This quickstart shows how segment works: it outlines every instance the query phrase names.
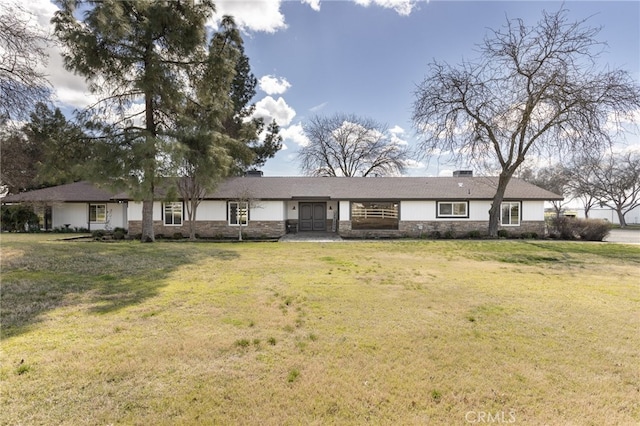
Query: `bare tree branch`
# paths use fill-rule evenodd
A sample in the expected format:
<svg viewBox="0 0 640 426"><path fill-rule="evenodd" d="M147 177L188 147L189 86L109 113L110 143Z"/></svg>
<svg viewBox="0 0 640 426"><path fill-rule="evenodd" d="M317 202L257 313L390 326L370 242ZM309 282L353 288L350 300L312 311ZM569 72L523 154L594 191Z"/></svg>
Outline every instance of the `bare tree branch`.
<svg viewBox="0 0 640 426"><path fill-rule="evenodd" d="M17 4L11 5L3 5L0 14L0 122L11 120L25 120L29 117L29 113L38 102L46 103L49 99L51 92L50 84L43 70L47 63L48 57L44 49L53 42L50 37L42 31L31 21L35 19L27 11Z"/></svg>
<svg viewBox="0 0 640 426"><path fill-rule="evenodd" d="M405 163L409 158L409 151L407 147L393 141L390 137L387 128L371 119L359 117L354 115L338 114L331 117L313 117L305 131L310 141L309 145L301 148L298 155L303 173L316 176L381 176L400 175L405 169Z"/></svg>
<svg viewBox="0 0 640 426"><path fill-rule="evenodd" d="M640 87L627 71L597 68L597 60L605 44L596 39L600 29L586 26L586 21L568 22L566 9L553 13L545 12L536 26L526 26L522 20L509 20L502 29L492 31L480 46L480 57L475 61L466 61L455 67L445 63L432 62L424 81L416 88L413 119L416 128L423 137L419 147L425 156L442 151L457 160L494 161L500 165L500 178L490 213L489 235L497 235L500 206L508 182L527 157L545 152L600 151L611 143L622 129L622 121L631 117L640 107Z"/></svg>

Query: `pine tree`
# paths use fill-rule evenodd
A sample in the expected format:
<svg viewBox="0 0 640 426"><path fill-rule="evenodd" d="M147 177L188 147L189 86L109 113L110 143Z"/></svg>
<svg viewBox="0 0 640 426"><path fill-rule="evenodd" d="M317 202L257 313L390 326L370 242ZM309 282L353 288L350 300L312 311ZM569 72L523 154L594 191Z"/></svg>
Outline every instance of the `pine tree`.
<svg viewBox="0 0 640 426"><path fill-rule="evenodd" d="M98 101L85 111L84 118L93 135L102 141L100 158L103 177L126 186L133 196L142 200L142 241L153 241L153 203L158 177L162 174L166 147L170 142L186 98L191 89L187 83L191 72L202 64L207 53L206 21L216 9L210 0L192 1L59 0L60 10L54 15L55 34L63 44L65 65L68 69L84 76ZM81 13L83 20L76 18Z"/></svg>

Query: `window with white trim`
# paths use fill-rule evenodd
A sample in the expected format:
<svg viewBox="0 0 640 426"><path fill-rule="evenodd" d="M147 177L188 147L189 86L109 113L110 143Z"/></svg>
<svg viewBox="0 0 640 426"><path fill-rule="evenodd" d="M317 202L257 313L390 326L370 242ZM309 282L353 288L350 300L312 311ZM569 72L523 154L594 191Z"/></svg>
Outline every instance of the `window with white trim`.
<svg viewBox="0 0 640 426"><path fill-rule="evenodd" d="M170 202L168 203L164 203L164 210L163 208L164 216L164 224L171 226L178 226L182 225L183 213L183 202Z"/></svg>
<svg viewBox="0 0 640 426"><path fill-rule="evenodd" d="M249 207L247 202L243 202L230 201L228 204L228 225L234 226L247 225L249 217Z"/></svg>
<svg viewBox="0 0 640 426"><path fill-rule="evenodd" d="M501 205L501 225L506 226L519 226L521 218L521 202L503 202Z"/></svg>
<svg viewBox="0 0 640 426"><path fill-rule="evenodd" d="M445 202L437 202L437 218L469 218L468 209L468 201L456 201L452 202L449 201Z"/></svg>
<svg viewBox="0 0 640 426"><path fill-rule="evenodd" d="M106 204L89 204L89 221L92 223L102 223L106 222Z"/></svg>

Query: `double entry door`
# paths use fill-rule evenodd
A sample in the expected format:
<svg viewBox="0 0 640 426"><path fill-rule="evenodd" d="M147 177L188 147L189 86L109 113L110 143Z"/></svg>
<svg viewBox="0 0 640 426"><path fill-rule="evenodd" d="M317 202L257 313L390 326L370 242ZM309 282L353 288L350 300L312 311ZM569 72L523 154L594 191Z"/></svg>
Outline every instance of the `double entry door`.
<svg viewBox="0 0 640 426"><path fill-rule="evenodd" d="M326 231L326 203L322 202L301 202L299 205L299 231Z"/></svg>

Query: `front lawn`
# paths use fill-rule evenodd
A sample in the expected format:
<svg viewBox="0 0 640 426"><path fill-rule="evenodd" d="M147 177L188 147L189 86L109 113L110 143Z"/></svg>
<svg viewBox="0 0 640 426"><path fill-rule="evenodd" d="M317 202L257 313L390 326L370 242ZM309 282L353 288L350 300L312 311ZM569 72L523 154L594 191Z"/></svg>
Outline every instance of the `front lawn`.
<svg viewBox="0 0 640 426"><path fill-rule="evenodd" d="M57 241L52 235L2 235L2 277L1 298L2 342L0 357L1 424L257 424L464 424L497 419L517 424L637 424L640 420L640 386L638 373L640 338L640 246L542 241L398 241L326 243L110 243Z"/></svg>

